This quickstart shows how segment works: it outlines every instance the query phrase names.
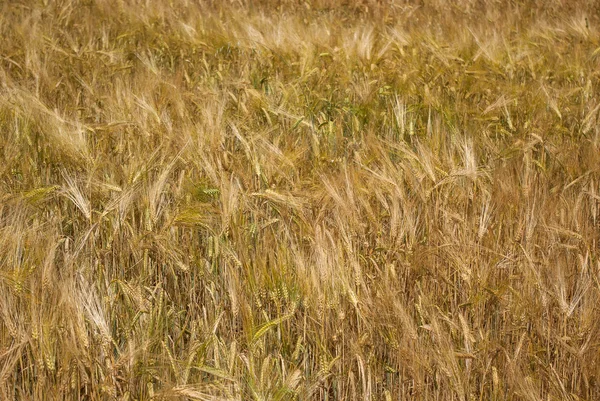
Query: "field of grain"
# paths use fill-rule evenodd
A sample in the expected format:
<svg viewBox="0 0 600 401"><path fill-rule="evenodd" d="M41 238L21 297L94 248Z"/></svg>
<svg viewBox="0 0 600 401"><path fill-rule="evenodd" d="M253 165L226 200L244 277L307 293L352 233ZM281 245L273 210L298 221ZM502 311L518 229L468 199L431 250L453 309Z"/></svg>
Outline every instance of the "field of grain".
<svg viewBox="0 0 600 401"><path fill-rule="evenodd" d="M0 2L0 400L266 400L591 401L600 399L600 8L595 1L291 0L191 1L35 0Z"/></svg>

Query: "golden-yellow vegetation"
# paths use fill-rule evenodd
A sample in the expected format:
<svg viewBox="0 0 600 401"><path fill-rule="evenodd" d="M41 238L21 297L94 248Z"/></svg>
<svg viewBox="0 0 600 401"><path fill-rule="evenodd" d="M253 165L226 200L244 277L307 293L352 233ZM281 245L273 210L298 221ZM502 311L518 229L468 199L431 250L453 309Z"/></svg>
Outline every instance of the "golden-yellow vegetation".
<svg viewBox="0 0 600 401"><path fill-rule="evenodd" d="M0 3L0 400L528 400L600 400L600 187L600 66L600 9L594 1L290 0L189 1L33 0Z"/></svg>

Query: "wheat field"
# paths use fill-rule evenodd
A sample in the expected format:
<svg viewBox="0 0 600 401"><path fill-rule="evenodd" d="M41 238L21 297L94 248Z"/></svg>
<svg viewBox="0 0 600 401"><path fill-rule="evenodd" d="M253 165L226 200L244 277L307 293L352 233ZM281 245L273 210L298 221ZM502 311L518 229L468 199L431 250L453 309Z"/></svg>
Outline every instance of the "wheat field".
<svg viewBox="0 0 600 401"><path fill-rule="evenodd" d="M0 400L266 400L591 401L600 399L600 81L600 7L595 1L293 0L192 1L33 0L0 2Z"/></svg>

